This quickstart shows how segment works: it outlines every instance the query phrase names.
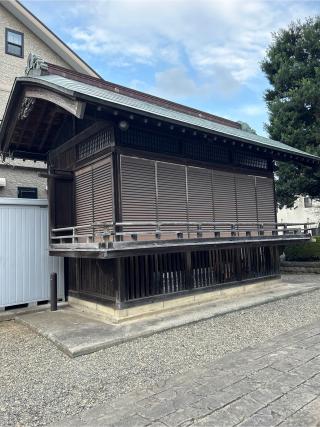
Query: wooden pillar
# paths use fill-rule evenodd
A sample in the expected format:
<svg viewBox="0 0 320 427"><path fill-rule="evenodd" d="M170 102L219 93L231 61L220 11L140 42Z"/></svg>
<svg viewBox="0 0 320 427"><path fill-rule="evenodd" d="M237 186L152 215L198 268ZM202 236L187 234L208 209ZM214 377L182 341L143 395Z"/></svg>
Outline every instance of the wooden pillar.
<svg viewBox="0 0 320 427"><path fill-rule="evenodd" d="M113 223L121 222L122 220L121 194L121 177L120 158L120 154L115 150L112 154L112 160L113 182ZM121 231L121 229L116 229L115 227L115 231ZM116 240L122 240L119 236Z"/></svg>
<svg viewBox="0 0 320 427"><path fill-rule="evenodd" d="M241 257L241 248L235 248L235 258L233 262L235 262L236 270L236 275L237 281L241 281L243 278L242 272Z"/></svg>
<svg viewBox="0 0 320 427"><path fill-rule="evenodd" d="M191 253L192 252L189 251L185 252L185 265L186 283L186 289L190 289L189 290L193 289L193 283L192 266Z"/></svg>
<svg viewBox="0 0 320 427"><path fill-rule="evenodd" d="M116 258L114 261L114 271L116 287L116 308L121 309L123 306L123 304L126 300L126 293L125 282L124 267L125 269L124 263L124 259L122 258Z"/></svg>
<svg viewBox="0 0 320 427"><path fill-rule="evenodd" d="M47 186L48 190L47 194L48 202L48 220L49 228L48 226L49 232L49 245L51 242L51 231L53 227L54 229L56 224L55 217L55 207L56 209L55 202L55 181L53 177L49 177L52 172L52 171L50 167L48 167L48 171Z"/></svg>

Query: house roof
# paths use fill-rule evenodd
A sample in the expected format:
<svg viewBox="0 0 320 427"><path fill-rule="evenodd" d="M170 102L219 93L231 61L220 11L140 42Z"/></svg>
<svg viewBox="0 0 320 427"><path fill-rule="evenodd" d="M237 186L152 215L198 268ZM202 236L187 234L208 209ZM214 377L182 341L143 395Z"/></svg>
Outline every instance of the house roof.
<svg viewBox="0 0 320 427"><path fill-rule="evenodd" d="M100 78L100 76L84 61L71 49L56 35L24 6L18 0L1 0L1 5L17 19L22 23L37 36L59 56L72 68L77 71L92 76Z"/></svg>
<svg viewBox="0 0 320 427"><path fill-rule="evenodd" d="M120 110L122 109L127 111L168 121L182 126L191 127L206 132L228 137L238 141L251 144L255 146L288 154L299 158L310 159L320 163L320 158L291 146L285 144L279 141L274 140L219 123L214 122L210 120L174 110L168 107L162 106L108 90L81 82L54 75L42 75L44 76L18 78L17 82L27 82L44 86L58 92L61 92L68 96L86 101L107 105Z"/></svg>

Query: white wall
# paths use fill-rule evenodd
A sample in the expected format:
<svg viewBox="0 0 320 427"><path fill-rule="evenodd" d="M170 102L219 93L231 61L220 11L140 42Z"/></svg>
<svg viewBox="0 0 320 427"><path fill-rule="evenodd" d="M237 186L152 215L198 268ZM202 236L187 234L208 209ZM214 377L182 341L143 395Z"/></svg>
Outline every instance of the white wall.
<svg viewBox="0 0 320 427"><path fill-rule="evenodd" d="M315 223L319 224L320 220L320 201L312 200L312 207L304 207L304 197L300 196L296 201L293 208L287 209L289 208L283 208L278 210L277 216L278 222L307 223L307 222L311 223L315 222Z"/></svg>
<svg viewBox="0 0 320 427"><path fill-rule="evenodd" d="M58 298L64 298L64 281L63 258L53 257L48 256L48 209L46 200L32 199L22 199L0 198L0 307L29 303L48 300L50 295L49 278L51 272L58 272Z"/></svg>

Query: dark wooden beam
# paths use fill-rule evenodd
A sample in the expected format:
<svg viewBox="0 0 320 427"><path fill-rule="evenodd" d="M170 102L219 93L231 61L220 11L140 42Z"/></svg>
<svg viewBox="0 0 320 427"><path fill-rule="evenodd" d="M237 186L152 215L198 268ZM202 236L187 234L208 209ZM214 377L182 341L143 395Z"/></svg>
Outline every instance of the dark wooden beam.
<svg viewBox="0 0 320 427"><path fill-rule="evenodd" d="M49 117L49 119L46 125L46 129L44 133L38 148L40 152L41 152L43 148L47 141L47 139L52 128L51 129L54 120L56 116L57 111L57 107L54 107L51 111Z"/></svg>
<svg viewBox="0 0 320 427"><path fill-rule="evenodd" d="M39 177L48 179L50 178L54 179L67 180L73 180L73 176L70 172L70 174L63 174L51 173L39 172L38 175Z"/></svg>
<svg viewBox="0 0 320 427"><path fill-rule="evenodd" d="M96 133L110 125L110 123L105 121L99 121L94 123L90 126L67 141L62 145L52 150L50 154L53 156L56 156L61 153L75 145L77 143L81 142L85 140Z"/></svg>
<svg viewBox="0 0 320 427"><path fill-rule="evenodd" d="M32 147L34 138L38 131L40 126L41 126L43 119L46 113L48 108L48 104L43 104L42 103L43 107L41 111L37 116L37 120L35 122L32 126L33 135L29 144L29 149Z"/></svg>
<svg viewBox="0 0 320 427"><path fill-rule="evenodd" d="M18 122L19 120L19 113L21 109L24 97L22 93L18 100L16 108L12 117L13 117L9 126L8 129L6 136L6 142L3 148L3 152L7 153L9 150L9 146L11 142L12 137L15 130Z"/></svg>

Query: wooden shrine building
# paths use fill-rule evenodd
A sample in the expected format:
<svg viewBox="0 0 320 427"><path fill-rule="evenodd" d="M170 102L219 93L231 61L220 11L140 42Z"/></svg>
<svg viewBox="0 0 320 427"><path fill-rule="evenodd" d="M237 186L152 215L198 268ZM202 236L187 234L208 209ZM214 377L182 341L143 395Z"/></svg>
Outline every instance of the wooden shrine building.
<svg viewBox="0 0 320 427"><path fill-rule="evenodd" d="M318 168L320 159L282 143L243 131L238 123L43 62L38 58L30 58L28 76L16 79L7 108L0 134L0 149L4 156L46 161L48 165L48 189L50 224L50 254L67 257L67 285L69 294L84 299L94 299L118 308L159 299L279 276L279 246L311 239L306 225L277 224L273 174L275 161L297 162Z"/></svg>

